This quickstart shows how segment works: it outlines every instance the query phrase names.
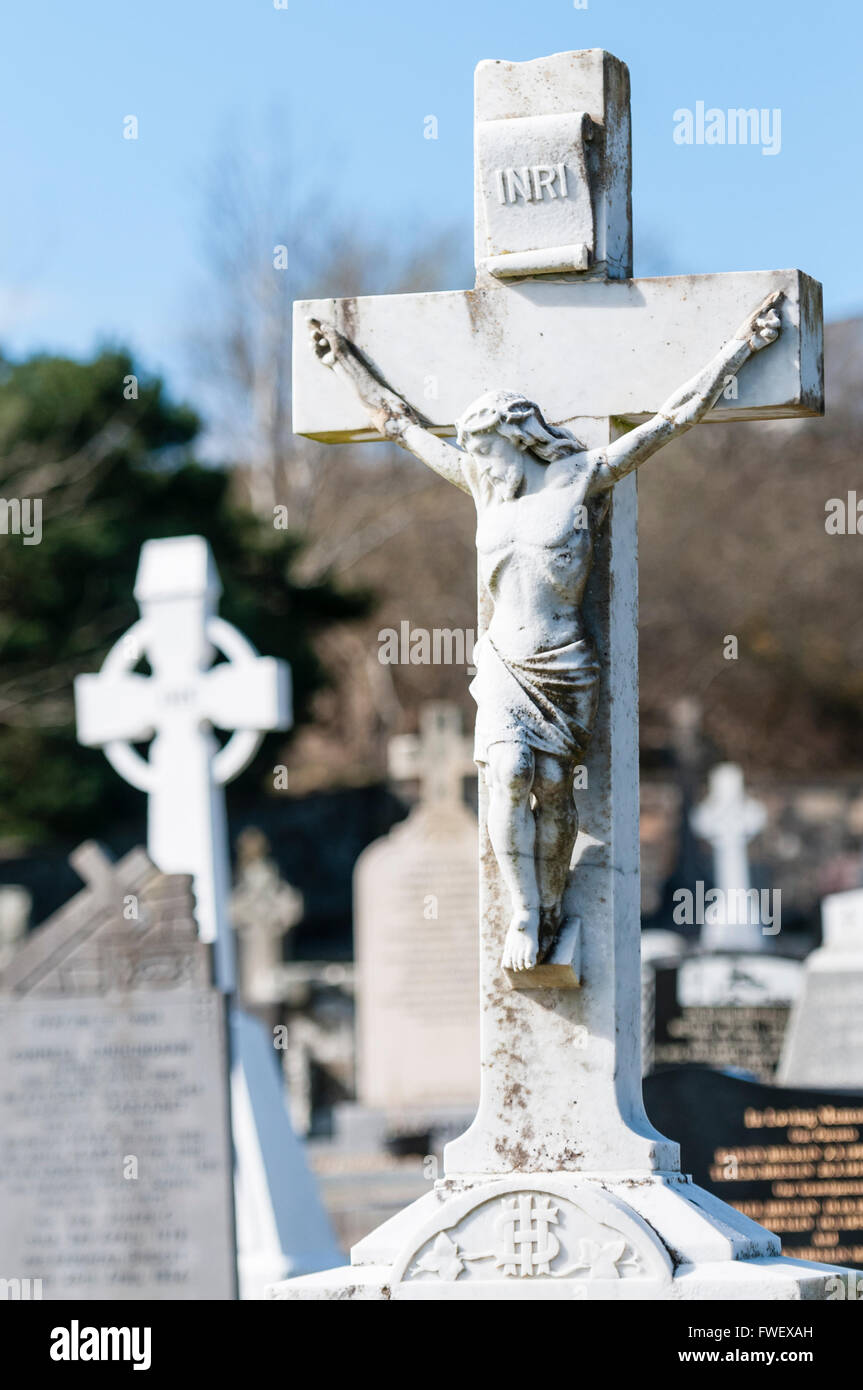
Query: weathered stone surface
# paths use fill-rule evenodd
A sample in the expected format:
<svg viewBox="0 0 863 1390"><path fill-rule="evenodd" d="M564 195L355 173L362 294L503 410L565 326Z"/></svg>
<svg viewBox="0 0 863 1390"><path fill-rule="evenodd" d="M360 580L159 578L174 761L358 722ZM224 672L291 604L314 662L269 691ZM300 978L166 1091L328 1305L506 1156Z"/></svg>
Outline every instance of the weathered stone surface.
<svg viewBox="0 0 863 1390"><path fill-rule="evenodd" d="M774 351L762 355L740 379L737 399L719 399L709 418L724 421L820 414L823 404L820 328L820 286L797 270L561 284L537 280L470 291L296 302L294 313L294 407L296 432L330 442L381 438L347 385L332 373L323 374L308 350L306 320L310 317L331 323L353 341L399 394L420 409L434 431L449 436L465 406L495 382L539 402L548 421L578 430L577 416L613 416L633 422L650 417L695 369L710 360L734 332L745 315L773 291L783 291L783 334ZM437 396L427 398L427 381L436 382Z"/></svg>

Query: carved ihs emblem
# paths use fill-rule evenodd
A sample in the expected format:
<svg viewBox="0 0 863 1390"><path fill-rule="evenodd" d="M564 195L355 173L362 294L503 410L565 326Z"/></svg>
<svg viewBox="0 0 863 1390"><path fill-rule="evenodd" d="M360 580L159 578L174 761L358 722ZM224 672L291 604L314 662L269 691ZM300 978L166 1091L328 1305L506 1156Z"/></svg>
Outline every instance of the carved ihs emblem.
<svg viewBox="0 0 863 1390"><path fill-rule="evenodd" d="M550 1273L550 1263L560 1251L559 1242L550 1227L559 1221L558 1209L547 1197L540 1198L530 1194L522 1194L502 1202L503 1212L496 1220L495 1226L502 1239L502 1249L496 1260L496 1265L502 1269L505 1275L525 1277Z"/></svg>

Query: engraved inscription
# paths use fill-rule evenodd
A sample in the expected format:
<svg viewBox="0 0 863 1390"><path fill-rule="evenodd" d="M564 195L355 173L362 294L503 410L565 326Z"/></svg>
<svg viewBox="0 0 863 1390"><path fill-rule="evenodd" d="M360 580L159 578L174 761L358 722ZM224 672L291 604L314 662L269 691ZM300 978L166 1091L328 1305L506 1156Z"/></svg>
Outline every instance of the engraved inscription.
<svg viewBox="0 0 863 1390"><path fill-rule="evenodd" d="M498 200L502 204L515 204L520 198L525 202L544 202L546 191L550 200L569 197L566 166L564 161L551 165L537 165L496 169L495 178Z"/></svg>

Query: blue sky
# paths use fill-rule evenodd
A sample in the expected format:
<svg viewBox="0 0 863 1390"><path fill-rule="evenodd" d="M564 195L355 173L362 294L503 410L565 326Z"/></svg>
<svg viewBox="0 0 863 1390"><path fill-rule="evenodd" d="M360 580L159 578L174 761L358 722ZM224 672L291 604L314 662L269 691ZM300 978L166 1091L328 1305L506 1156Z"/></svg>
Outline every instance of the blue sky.
<svg viewBox="0 0 863 1390"><path fill-rule="evenodd" d="M858 0L728 0L718 6L684 0L589 0L585 10L566 0L291 0L280 10L272 0L85 0L77 5L50 2L10 7L1 25L0 128L4 195L0 226L0 347L17 354L41 348L83 353L105 338L129 342L146 366L166 371L175 392L193 391L186 344L195 325L191 292L202 267L202 186L225 133L241 131L253 158L255 138L282 145L299 181L325 187L343 224L395 238L403 227L455 230L469 264L472 239L472 69L481 58L525 59L565 49L605 47L629 64L633 79L635 273L677 273L798 266L824 281L826 315L836 318L863 312L860 151L863 9ZM673 141L674 111L700 102L721 108L742 106L781 110L781 151L772 157L751 146L680 146ZM140 120L138 141L122 139L123 118L132 113ZM437 116L439 139L423 139L423 120Z"/></svg>

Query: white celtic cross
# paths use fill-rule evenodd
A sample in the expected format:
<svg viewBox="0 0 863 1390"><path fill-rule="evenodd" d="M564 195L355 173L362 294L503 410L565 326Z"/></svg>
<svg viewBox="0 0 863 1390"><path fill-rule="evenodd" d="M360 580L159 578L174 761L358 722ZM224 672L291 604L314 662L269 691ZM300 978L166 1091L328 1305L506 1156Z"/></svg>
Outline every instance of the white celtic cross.
<svg viewBox="0 0 863 1390"><path fill-rule="evenodd" d="M221 586L208 543L200 536L147 541L142 548L135 589L142 616L111 649L98 675L81 675L74 681L78 739L87 746L101 747L117 773L148 796L148 853L163 873L193 873L200 939L215 943L217 981L224 990L234 988L234 960L226 909L230 889L228 844L223 787L250 764L267 730L291 727L290 670L285 662L260 657L252 645L216 612ZM131 745L153 739L149 759L144 759ZM233 732L221 748L213 728ZM134 672L143 658L151 668L150 676ZM228 659L212 666L217 649Z"/></svg>

